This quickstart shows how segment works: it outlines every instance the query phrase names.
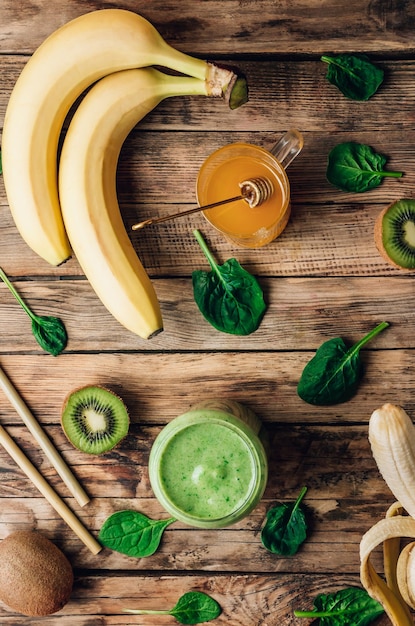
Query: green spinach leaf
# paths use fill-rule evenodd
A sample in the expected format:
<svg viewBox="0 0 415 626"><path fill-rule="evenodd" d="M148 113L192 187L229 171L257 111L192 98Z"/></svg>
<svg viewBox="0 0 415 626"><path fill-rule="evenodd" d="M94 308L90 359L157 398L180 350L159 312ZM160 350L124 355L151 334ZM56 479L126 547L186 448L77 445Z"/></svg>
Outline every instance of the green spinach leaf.
<svg viewBox="0 0 415 626"><path fill-rule="evenodd" d="M216 619L222 612L220 605L212 598L208 595L202 592L193 591L185 593L171 610L146 610L122 609L127 613L139 615L172 615L179 623L188 625L193 624L198 624Z"/></svg>
<svg viewBox="0 0 415 626"><path fill-rule="evenodd" d="M124 510L112 514L104 523L99 534L99 541L105 546L113 550L129 556L140 558L149 556L155 553L159 546L163 533L167 526L176 521L175 518L169 518L165 520L153 520L138 512L128 510Z"/></svg>
<svg viewBox="0 0 415 626"><path fill-rule="evenodd" d="M35 315L21 297L3 270L0 267L0 278L5 284L30 318L32 327L32 332L36 340L42 349L56 356L64 350L67 344L68 339L66 329L61 319L51 316L41 316Z"/></svg>
<svg viewBox="0 0 415 626"><path fill-rule="evenodd" d="M384 78L384 71L372 63L366 55L360 54L349 54L345 53L334 56L323 55L320 60L328 64L327 74L326 77L329 82L339 88L342 93L348 98L361 101L367 100L374 95L382 83Z"/></svg>
<svg viewBox="0 0 415 626"><path fill-rule="evenodd" d="M32 320L32 332L37 342L41 348L54 356L58 355L63 351L67 344L68 339L66 329L62 321L58 318L50 316L37 316L33 315Z"/></svg>
<svg viewBox="0 0 415 626"><path fill-rule="evenodd" d="M334 147L329 154L326 175L329 182L335 186L345 191L362 193L379 186L384 177L391 177L398 178L402 176L403 172L388 171L384 170L387 159L384 155L375 152L369 145L352 142L345 142Z"/></svg>
<svg viewBox="0 0 415 626"><path fill-rule="evenodd" d="M331 594L320 594L314 599L314 611L294 611L294 616L300 618L315 619L320 618L319 622L320 626L366 626L383 614L384 610L380 603L370 597L368 593L363 589L351 587Z"/></svg>
<svg viewBox="0 0 415 626"><path fill-rule="evenodd" d="M283 556L290 556L295 554L307 537L307 524L305 514L301 506L301 502L308 488L303 487L296 501L289 503L279 503L270 509L267 513L266 522L261 532L261 540L265 548L271 552Z"/></svg>
<svg viewBox="0 0 415 626"><path fill-rule="evenodd" d="M355 393L363 373L363 368L360 356L361 348L390 324L386 322L382 322L352 347L348 348L342 338L333 338L323 343L318 349L314 357L308 362L303 371L297 387L297 394L305 401L314 405L331 405L344 402L351 398Z"/></svg>
<svg viewBox="0 0 415 626"><path fill-rule="evenodd" d="M199 270L192 273L193 292L195 301L201 313L210 324L219 331L237 335L249 335L258 328L266 309L262 291L255 277L241 267L236 259L230 259L220 266L216 263L198 230L194 230L194 234L212 268L211 273Z"/></svg>

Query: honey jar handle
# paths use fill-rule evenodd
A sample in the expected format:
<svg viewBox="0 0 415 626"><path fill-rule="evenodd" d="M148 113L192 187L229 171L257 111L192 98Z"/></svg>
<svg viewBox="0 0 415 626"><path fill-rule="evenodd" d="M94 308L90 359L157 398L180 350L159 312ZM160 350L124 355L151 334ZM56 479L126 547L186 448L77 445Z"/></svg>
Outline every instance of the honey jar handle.
<svg viewBox="0 0 415 626"><path fill-rule="evenodd" d="M304 141L301 132L296 129L289 129L269 151L279 162L285 170L287 168L300 152L302 150Z"/></svg>

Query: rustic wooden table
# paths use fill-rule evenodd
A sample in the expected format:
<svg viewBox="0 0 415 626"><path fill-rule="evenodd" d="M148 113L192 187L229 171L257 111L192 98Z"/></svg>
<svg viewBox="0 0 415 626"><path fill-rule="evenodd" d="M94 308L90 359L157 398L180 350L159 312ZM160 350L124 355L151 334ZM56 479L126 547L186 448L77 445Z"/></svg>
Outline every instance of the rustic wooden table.
<svg viewBox="0 0 415 626"><path fill-rule="evenodd" d="M39 529L64 551L75 569L75 583L71 599L62 611L48 618L25 618L0 605L1 625L50 624L86 626L139 624L147 626L175 623L172 617L133 617L122 612L123 607L170 608L183 592L197 588L216 597L224 611L216 623L238 626L285 626L309 622L293 617L294 609L311 609L315 595L359 584L359 544L362 534L383 515L394 499L379 474L368 443L368 420L373 410L388 400L401 405L415 418L415 383L413 372L415 305L413 275L394 269L381 258L374 244L373 227L379 211L396 199L413 196L415 184L415 48L413 37L415 6L410 2L233 0L117 2L149 19L171 45L194 55L238 66L247 75L251 101L232 113L220 101L189 97L166 100L144 119L126 140L118 167L119 200L127 228L137 220L190 208L195 202L195 180L201 163L215 148L240 140L270 148L284 130L297 126L305 136L304 150L289 169L292 191L292 217L282 236L269 246L257 250L235 249L209 227L199 214L131 235L136 251L155 284L165 323L164 333L146 342L123 328L102 306L74 258L56 269L37 257L22 240L12 220L0 176L0 264L36 313L62 317L70 338L65 352L55 358L41 351L32 337L28 319L4 285L0 284L0 364L90 495L91 503L79 508L2 392L0 396L0 422L95 537L107 516L118 510L134 509L156 519L166 516L150 489L147 466L151 444L164 425L202 399L217 397L238 400L253 409L264 421L272 440L269 482L259 506L244 521L224 530L198 530L176 523L169 527L155 556L137 560L106 549L94 557L4 451L0 450L0 538L17 529ZM200 315L192 298L191 271L208 267L191 229L199 227L220 263L233 255L261 281L269 308L258 331L246 338L216 332ZM0 130L11 89L30 55L48 34L65 22L87 11L113 6L105 2L2 0L0 10ZM117 450L95 459L72 449L60 427L60 408L67 393L84 384L105 384L120 394L129 407L132 421L129 435ZM339 335L353 343L384 319L391 325L362 352L366 371L357 395L348 402L331 407L315 408L299 399L295 389L303 368L322 341ZM343 140L366 143L388 156L388 167L405 172L403 179L385 181L380 187L364 194L344 193L327 183L325 172L329 150ZM267 509L277 501L293 501L303 484L309 488L305 500L310 516L310 537L295 557L281 559L262 548L259 535ZM368 103L348 100L326 80L321 54L335 52L365 52L385 70L385 83ZM389 624L385 615L376 623Z"/></svg>

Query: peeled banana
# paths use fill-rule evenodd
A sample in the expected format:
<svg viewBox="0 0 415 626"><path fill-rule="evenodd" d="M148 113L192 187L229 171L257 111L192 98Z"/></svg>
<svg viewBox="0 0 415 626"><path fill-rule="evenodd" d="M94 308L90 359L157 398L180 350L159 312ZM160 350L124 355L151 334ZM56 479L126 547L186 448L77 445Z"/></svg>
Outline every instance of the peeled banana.
<svg viewBox="0 0 415 626"><path fill-rule="evenodd" d="M207 95L206 82L195 78L166 75L151 67L114 73L100 80L87 94L72 118L63 144L59 168L59 193L64 224L73 250L86 276L102 302L118 321L131 331L143 338L148 338L162 330L162 320L159 305L152 283L137 256L123 224L116 193L116 173L118 158L123 142L132 128L164 98L179 95Z"/></svg>
<svg viewBox="0 0 415 626"><path fill-rule="evenodd" d="M57 187L57 155L59 138L64 121L71 107L80 95L97 80L111 73L126 69L153 65L164 66L206 82L207 92L213 95L222 95L235 81L235 74L180 52L166 43L154 27L140 15L121 9L102 9L83 15L67 23L48 37L28 61L14 87L6 110L2 141L2 159L4 183L13 218L22 237L37 254L53 265L59 265L71 256L71 251L62 220Z"/></svg>
<svg viewBox="0 0 415 626"><path fill-rule="evenodd" d="M373 455L382 476L392 493L410 515L415 518L415 429L411 419L403 408L391 403L387 403L372 413L369 422L369 439Z"/></svg>
<svg viewBox="0 0 415 626"><path fill-rule="evenodd" d="M401 538L415 538L415 429L411 419L404 409L396 404L386 403L372 413L369 422L369 439L373 455L382 476L397 501L389 509L385 518L374 524L363 536L360 545L360 557L361 561L360 576L362 584L371 596L381 603L393 626L412 626L413 621L409 607L415 610L415 563L413 555L415 542L410 543L407 547L401 550ZM383 543L385 580L378 575L370 559L371 553Z"/></svg>
<svg viewBox="0 0 415 626"><path fill-rule="evenodd" d="M407 566L406 559L407 553L400 551L400 540L404 537L415 538L415 520L409 516L402 516L399 503L394 503L389 509L385 518L380 520L363 535L360 545L360 558L361 562L360 575L362 584L372 598L376 599L383 607L393 626L413 626L413 621L407 600L411 594L410 585L411 573ZM386 580L377 573L370 557L375 550L382 544L384 549L384 567Z"/></svg>

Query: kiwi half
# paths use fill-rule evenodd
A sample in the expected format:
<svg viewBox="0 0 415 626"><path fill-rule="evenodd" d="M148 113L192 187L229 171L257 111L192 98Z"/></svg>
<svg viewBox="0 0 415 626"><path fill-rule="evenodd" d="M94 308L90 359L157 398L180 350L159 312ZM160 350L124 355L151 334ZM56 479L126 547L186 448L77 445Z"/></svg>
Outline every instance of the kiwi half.
<svg viewBox="0 0 415 626"><path fill-rule="evenodd" d="M415 199L400 199L384 209L379 215L375 224L375 242L379 251L386 260L394 266L402 269L415 270Z"/></svg>
<svg viewBox="0 0 415 626"><path fill-rule="evenodd" d="M86 386L75 390L67 396L63 405L61 421L64 432L70 442L78 449L86 453L98 455L108 451L115 447L128 433L129 425L129 418L128 411L122 399L110 390L100 386Z"/></svg>

